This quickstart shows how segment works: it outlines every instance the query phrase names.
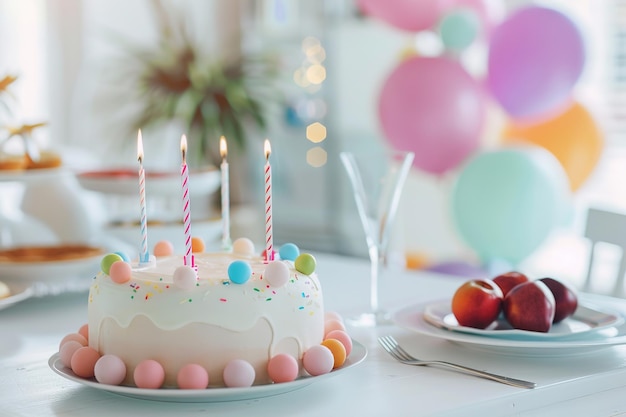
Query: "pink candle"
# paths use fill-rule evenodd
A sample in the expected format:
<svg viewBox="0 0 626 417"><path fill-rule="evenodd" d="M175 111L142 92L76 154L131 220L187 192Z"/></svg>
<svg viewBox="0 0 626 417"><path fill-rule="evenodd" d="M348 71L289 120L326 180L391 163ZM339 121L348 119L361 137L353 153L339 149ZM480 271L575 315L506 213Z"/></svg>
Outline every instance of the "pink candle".
<svg viewBox="0 0 626 417"><path fill-rule="evenodd" d="M191 220L190 213L189 175L187 163L186 162L187 142L186 136L183 134L181 138L181 143L180 145L182 157L181 171L182 191L183 215L185 246L184 265L187 265L191 267L195 267L195 261L192 252Z"/></svg>
<svg viewBox="0 0 626 417"><path fill-rule="evenodd" d="M265 257L266 261L270 261L274 260L273 247L272 213L272 189L271 166L269 162L269 157L271 153L271 148L269 140L266 138L264 145L264 150L266 159L266 163L264 168L265 176L265 245L266 255Z"/></svg>
<svg viewBox="0 0 626 417"><path fill-rule="evenodd" d="M149 263L149 257L147 237L147 214L146 209L145 186L145 171L143 165L143 146L141 130L139 129L137 139L137 156L140 167L138 172L139 178L140 206L140 222L141 236L142 238L139 259L140 263Z"/></svg>
<svg viewBox="0 0 626 417"><path fill-rule="evenodd" d="M232 244L230 236L229 199L229 165L226 158L227 156L227 145L225 137L221 135L220 142L220 154L222 158L222 162L220 167L221 171L221 201L222 223L223 230L222 237L222 250L229 250L232 248Z"/></svg>

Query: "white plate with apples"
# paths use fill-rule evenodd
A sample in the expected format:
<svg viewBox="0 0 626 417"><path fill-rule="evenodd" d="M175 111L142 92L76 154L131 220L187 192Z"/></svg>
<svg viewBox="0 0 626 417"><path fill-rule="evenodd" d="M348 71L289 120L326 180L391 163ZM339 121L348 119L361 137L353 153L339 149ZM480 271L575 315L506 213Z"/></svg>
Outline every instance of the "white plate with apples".
<svg viewBox="0 0 626 417"><path fill-rule="evenodd" d="M574 333L568 336L538 336L524 337L531 332L525 331L519 336L491 337L478 332L472 333L450 330L434 325L426 321L425 312L428 308L433 309L437 306L443 306L444 300L435 302L432 301L408 306L396 310L392 315L393 322L401 327L427 336L450 341L468 347L492 353L507 354L518 356L540 357L569 355L580 354L621 344L626 344L626 323L619 324L619 322L612 326ZM580 305L588 308L606 313L609 309L599 308L593 302L589 302L581 297ZM448 309L446 314L450 313L450 300L447 300Z"/></svg>
<svg viewBox="0 0 626 417"><path fill-rule="evenodd" d="M427 305L424 310L424 318L427 323L446 330L472 334L482 336L525 340L538 339L553 339L576 336L584 336L588 333L621 325L625 321L621 314L593 305L579 304L574 314L558 323L553 324L548 332L539 332L515 329L502 315L485 329L481 329L460 325L451 310L451 300L447 300Z"/></svg>

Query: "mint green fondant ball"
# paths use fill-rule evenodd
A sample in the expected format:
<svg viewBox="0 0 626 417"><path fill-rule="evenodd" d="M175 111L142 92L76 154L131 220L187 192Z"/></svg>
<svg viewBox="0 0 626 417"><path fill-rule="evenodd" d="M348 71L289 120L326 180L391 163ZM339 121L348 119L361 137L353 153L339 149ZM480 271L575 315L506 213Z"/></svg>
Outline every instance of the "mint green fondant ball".
<svg viewBox="0 0 626 417"><path fill-rule="evenodd" d="M316 261L313 255L306 253L301 253L295 260L295 266L296 270L306 275L311 275L315 270L316 265Z"/></svg>
<svg viewBox="0 0 626 417"><path fill-rule="evenodd" d="M100 265L103 272L108 275L110 274L110 269L112 264L118 261L123 261L123 259L119 254L113 253L112 253L105 255L102 259Z"/></svg>

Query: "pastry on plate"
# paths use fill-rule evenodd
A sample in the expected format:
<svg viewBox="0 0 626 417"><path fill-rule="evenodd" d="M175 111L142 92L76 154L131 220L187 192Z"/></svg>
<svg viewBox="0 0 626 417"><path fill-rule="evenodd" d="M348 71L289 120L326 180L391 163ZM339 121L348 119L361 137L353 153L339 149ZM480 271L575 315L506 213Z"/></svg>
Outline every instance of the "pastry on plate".
<svg viewBox="0 0 626 417"><path fill-rule="evenodd" d="M0 262L21 263L41 262L64 261L88 258L102 254L102 249L86 245L76 244L60 244L62 245L44 246L26 246L16 247L0 250Z"/></svg>
<svg viewBox="0 0 626 417"><path fill-rule="evenodd" d="M50 151L41 151L39 160L35 161L28 156L26 156L27 162L27 169L45 169L56 168L62 165L62 161L61 157L57 153Z"/></svg>
<svg viewBox="0 0 626 417"><path fill-rule="evenodd" d="M19 171L23 170L27 168L28 162L24 155L19 155L4 153L0 153L0 170L4 171L7 170L15 171Z"/></svg>

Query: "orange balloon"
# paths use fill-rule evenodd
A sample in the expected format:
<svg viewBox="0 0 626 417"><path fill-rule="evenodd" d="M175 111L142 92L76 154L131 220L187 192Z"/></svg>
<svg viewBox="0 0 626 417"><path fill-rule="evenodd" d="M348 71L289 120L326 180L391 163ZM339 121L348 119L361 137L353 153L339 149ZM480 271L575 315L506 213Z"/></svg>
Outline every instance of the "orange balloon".
<svg viewBox="0 0 626 417"><path fill-rule="evenodd" d="M602 134L591 115L580 103L574 102L566 111L553 118L538 124L526 125L517 124L513 121L505 128L502 137L505 142L524 141L543 147L552 153L558 160L563 167L568 177L571 190L577 190L590 175L600 159L604 143Z"/></svg>

